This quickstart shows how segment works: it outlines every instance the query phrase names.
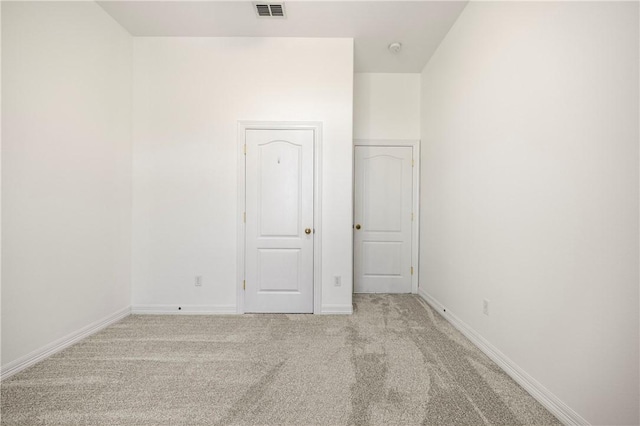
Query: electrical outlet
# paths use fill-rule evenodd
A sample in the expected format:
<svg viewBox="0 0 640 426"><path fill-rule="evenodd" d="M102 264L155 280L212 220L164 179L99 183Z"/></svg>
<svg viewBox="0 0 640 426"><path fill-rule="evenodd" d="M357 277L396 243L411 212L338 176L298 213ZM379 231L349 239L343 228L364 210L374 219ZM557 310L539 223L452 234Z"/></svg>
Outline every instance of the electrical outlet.
<svg viewBox="0 0 640 426"><path fill-rule="evenodd" d="M489 314L489 300L485 299L483 301L483 314L488 316Z"/></svg>
<svg viewBox="0 0 640 426"><path fill-rule="evenodd" d="M198 275L199 276L195 276L195 286L202 286L202 276Z"/></svg>
<svg viewBox="0 0 640 426"><path fill-rule="evenodd" d="M341 276L334 276L334 286L339 287L341 286Z"/></svg>

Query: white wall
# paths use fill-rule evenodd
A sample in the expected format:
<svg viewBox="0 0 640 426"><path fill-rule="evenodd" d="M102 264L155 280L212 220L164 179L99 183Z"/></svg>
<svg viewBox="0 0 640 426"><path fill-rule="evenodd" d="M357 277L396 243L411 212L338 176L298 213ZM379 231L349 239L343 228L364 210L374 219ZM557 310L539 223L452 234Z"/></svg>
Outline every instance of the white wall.
<svg viewBox="0 0 640 426"><path fill-rule="evenodd" d="M420 139L420 83L421 75L417 73L356 73L354 77L354 139Z"/></svg>
<svg viewBox="0 0 640 426"><path fill-rule="evenodd" d="M468 5L422 73L422 106L421 287L591 424L639 424L639 408L638 179L639 56L638 3L558 2L541 3L473 2ZM490 317L482 314L483 298L490 300Z"/></svg>
<svg viewBox="0 0 640 426"><path fill-rule="evenodd" d="M2 357L3 367L129 305L130 299L131 168L131 70L132 38L93 2L2 2Z"/></svg>
<svg viewBox="0 0 640 426"><path fill-rule="evenodd" d="M2 220L2 201L1 192L2 176L2 160L1 162L2 154L2 138L1 134L2 122L1 118L2 116L2 101L1 103L2 95L2 56L0 53L0 260L2 253L2 228L1 224ZM1 302L2 288L2 271L1 260L0 263L0 366L2 366L2 340L1 336L2 332L2 312L1 308L2 304ZM2 20L2 7L0 3L0 52L1 54L2 36L1 26Z"/></svg>
<svg viewBox="0 0 640 426"><path fill-rule="evenodd" d="M237 120L291 121L323 121L322 270L323 310L350 307L352 286L352 147L353 43L350 39L248 38L134 38L134 103L133 306L147 305L176 307L192 305L206 306L208 310L228 311L236 306L237 260ZM334 275L342 275L342 287L333 287ZM203 275L203 286L194 287L195 275Z"/></svg>

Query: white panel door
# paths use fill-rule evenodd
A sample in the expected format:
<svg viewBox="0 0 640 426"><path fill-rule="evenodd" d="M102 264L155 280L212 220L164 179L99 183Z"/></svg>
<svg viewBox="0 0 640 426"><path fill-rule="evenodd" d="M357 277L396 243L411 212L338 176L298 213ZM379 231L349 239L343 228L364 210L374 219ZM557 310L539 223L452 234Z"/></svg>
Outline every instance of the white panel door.
<svg viewBox="0 0 640 426"><path fill-rule="evenodd" d="M247 130L245 135L246 151L246 169L245 282L245 312L302 313L313 313L313 187L314 147L313 130Z"/></svg>
<svg viewBox="0 0 640 426"><path fill-rule="evenodd" d="M354 245L355 293L410 293L412 289L411 273L412 219L412 147L355 146L355 180Z"/></svg>

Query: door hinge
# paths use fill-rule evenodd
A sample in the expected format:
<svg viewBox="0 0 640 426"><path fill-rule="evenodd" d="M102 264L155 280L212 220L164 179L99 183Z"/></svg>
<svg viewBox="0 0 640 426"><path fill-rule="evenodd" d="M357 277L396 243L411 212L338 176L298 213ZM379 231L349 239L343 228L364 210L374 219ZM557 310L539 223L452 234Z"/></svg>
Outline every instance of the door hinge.
<svg viewBox="0 0 640 426"><path fill-rule="evenodd" d="M246 280L243 280L243 290L246 290Z"/></svg>
<svg viewBox="0 0 640 426"><path fill-rule="evenodd" d="M246 156L247 149L247 146L248 145L244 144L243 148L243 152Z"/></svg>
<svg viewBox="0 0 640 426"><path fill-rule="evenodd" d="M414 161L413 158L411 163L413 168L414 166Z"/></svg>
<svg viewBox="0 0 640 426"><path fill-rule="evenodd" d="M414 271L413 266L411 266L411 275L413 275Z"/></svg>
<svg viewBox="0 0 640 426"><path fill-rule="evenodd" d="M243 222L246 223L246 212L243 212Z"/></svg>
<svg viewBox="0 0 640 426"><path fill-rule="evenodd" d="M414 214L412 211L411 216L411 221L415 220L414 219Z"/></svg>

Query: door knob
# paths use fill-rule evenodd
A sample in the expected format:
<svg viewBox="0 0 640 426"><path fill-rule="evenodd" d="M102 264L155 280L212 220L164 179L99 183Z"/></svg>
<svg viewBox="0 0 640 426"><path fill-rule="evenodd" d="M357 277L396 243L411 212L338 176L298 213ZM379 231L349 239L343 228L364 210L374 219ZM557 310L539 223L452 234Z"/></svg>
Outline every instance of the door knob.
<svg viewBox="0 0 640 426"><path fill-rule="evenodd" d="M360 224L356 224L355 229L359 230L360 228L361 230L361 225Z"/></svg>
<svg viewBox="0 0 640 426"><path fill-rule="evenodd" d="M311 229L310 228L306 228L305 231L305 232L307 235L311 233Z"/></svg>

